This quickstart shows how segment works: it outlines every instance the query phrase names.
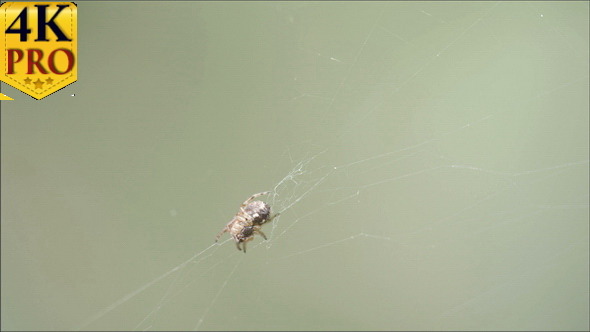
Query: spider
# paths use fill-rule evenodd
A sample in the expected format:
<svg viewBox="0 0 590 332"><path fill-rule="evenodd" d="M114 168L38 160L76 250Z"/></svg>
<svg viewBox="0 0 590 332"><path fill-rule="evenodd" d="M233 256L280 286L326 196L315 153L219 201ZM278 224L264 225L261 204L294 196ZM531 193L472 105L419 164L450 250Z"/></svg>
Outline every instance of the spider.
<svg viewBox="0 0 590 332"><path fill-rule="evenodd" d="M215 243L225 232L229 232L236 244L238 250L242 250L240 245L241 243L245 254L246 250L246 242L253 240L255 234L259 234L266 240L268 239L261 230L261 226L266 223L271 221L280 214L278 213L271 217L271 209L269 205L261 201L252 201L256 198L271 193L268 191L255 194L242 203L238 212L222 230L216 237Z"/></svg>

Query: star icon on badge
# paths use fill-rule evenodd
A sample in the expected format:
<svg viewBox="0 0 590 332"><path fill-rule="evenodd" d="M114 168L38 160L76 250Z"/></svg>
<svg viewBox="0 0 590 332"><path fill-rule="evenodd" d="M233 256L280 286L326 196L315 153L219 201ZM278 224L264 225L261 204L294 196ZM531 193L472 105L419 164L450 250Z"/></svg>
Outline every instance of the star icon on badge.
<svg viewBox="0 0 590 332"><path fill-rule="evenodd" d="M50 85L53 84L53 79L51 79L50 77L46 79L46 83Z"/></svg>
<svg viewBox="0 0 590 332"><path fill-rule="evenodd" d="M31 83L32 80L28 77L25 79L24 80L26 85L27 83L27 85Z"/></svg>
<svg viewBox="0 0 590 332"><path fill-rule="evenodd" d="M35 89L41 89L44 83L44 82L39 79L36 80L38 81L33 82L35 85Z"/></svg>

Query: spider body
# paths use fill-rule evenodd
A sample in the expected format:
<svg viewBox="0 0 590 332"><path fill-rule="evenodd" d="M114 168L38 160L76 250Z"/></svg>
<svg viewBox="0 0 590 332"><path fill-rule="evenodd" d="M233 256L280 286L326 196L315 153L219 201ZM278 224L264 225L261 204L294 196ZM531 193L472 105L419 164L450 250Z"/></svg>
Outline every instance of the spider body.
<svg viewBox="0 0 590 332"><path fill-rule="evenodd" d="M261 230L261 226L266 223L272 221L278 214L271 217L271 209L269 205L262 201L253 201L258 197L268 194L269 192L262 192L253 195L243 202L238 212L222 230L216 237L216 243L225 232L229 232L236 244L238 250L242 250L246 253L246 244L253 239L255 234L259 234L266 240L268 239Z"/></svg>

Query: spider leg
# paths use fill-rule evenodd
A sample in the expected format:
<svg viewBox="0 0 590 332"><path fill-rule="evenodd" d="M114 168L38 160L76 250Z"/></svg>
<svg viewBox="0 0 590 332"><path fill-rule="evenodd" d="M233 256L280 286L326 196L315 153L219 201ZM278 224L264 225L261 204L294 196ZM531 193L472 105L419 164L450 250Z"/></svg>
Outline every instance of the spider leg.
<svg viewBox="0 0 590 332"><path fill-rule="evenodd" d="M266 240L268 240L266 236L261 230L257 229L255 230L254 231L254 232L260 235Z"/></svg>
<svg viewBox="0 0 590 332"><path fill-rule="evenodd" d="M270 191L265 191L267 192L262 192L255 194L250 197L245 201L243 202L241 206L242 208L246 206L253 200L256 198L270 193Z"/></svg>
<svg viewBox="0 0 590 332"><path fill-rule="evenodd" d="M265 220L262 224L265 224L271 222L272 220L280 215L280 213L276 213L276 214Z"/></svg>
<svg viewBox="0 0 590 332"><path fill-rule="evenodd" d="M240 246L240 242L236 242L237 249L241 251L242 250ZM244 246L244 253L245 251L245 244Z"/></svg>
<svg viewBox="0 0 590 332"><path fill-rule="evenodd" d="M220 233L218 233L216 237L215 242L217 242L221 236L225 233L229 231L229 227L227 226L225 226Z"/></svg>
<svg viewBox="0 0 590 332"><path fill-rule="evenodd" d="M216 242L217 242L222 235L226 232L228 232L230 231L233 224L234 223L236 222L236 218L234 216L228 223L216 237L215 243Z"/></svg>

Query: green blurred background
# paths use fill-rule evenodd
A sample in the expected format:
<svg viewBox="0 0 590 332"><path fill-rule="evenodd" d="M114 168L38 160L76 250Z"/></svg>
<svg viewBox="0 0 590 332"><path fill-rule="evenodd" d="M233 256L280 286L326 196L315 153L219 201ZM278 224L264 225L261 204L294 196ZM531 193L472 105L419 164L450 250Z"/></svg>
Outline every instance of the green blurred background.
<svg viewBox="0 0 590 332"><path fill-rule="evenodd" d="M579 330L589 330L589 182L589 35L589 2L200 2L79 2L79 81L38 102L3 83L2 92L16 100L1 103L2 228L1 323L2 330ZM276 191L265 199L283 215L264 229L270 241L255 238L244 256L225 235L221 245L211 246L216 235L250 194L266 190Z"/></svg>

